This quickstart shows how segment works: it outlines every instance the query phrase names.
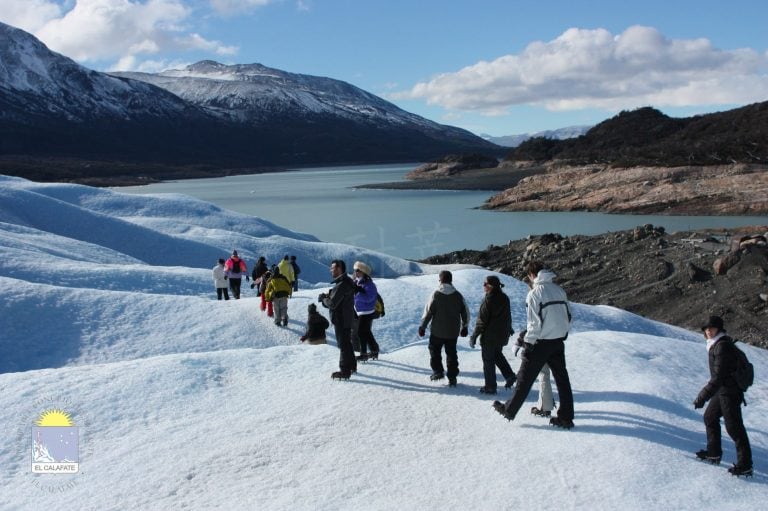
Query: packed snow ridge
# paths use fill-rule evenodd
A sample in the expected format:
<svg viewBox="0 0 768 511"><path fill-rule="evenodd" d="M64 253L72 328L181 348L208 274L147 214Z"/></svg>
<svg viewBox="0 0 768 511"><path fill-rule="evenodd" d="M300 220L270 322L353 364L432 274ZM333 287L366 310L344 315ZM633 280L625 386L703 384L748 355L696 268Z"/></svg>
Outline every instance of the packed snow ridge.
<svg viewBox="0 0 768 511"><path fill-rule="evenodd" d="M489 270L467 266L429 266L353 246L323 242L308 234L294 233L264 219L239 214L178 194L134 195L70 184L42 184L0 175L0 421L9 433L0 452L2 509L34 510L76 503L77 509L231 509L235 510L334 509L411 510L435 508L536 509L543 499L571 509L761 509L768 496L768 479L763 469L768 456L768 353L743 345L758 375L743 412L757 471L754 479L731 478L726 469L735 458L733 445L724 433L724 464L715 467L695 460L693 453L705 445L702 417L690 404L709 376L702 333L686 331L606 306L573 305L574 323L565 348L575 399L575 429L557 431L526 411L535 404L536 390L513 422L507 422L491 409L492 399L507 399L507 390L494 397L477 393L483 381L481 355L460 339L458 387L431 381L426 338L416 336L423 306L438 284L437 271L450 268L474 319L483 297L482 283ZM372 326L382 351L378 361L361 364L349 383L330 380L339 356L331 328L328 345L307 346L300 343L308 308L329 285L328 263L335 258L369 263L388 312ZM219 257L226 257L236 248L250 267L259 255L274 264L285 254L296 255L302 270L298 290L289 301L288 327L278 327L258 308L259 298L246 284L241 300L216 301L211 271ZM78 474L32 474L34 420L52 407L70 414L79 436ZM526 285L509 276L498 274L512 302L514 329L523 329ZM515 371L519 365L510 346L505 351Z"/></svg>

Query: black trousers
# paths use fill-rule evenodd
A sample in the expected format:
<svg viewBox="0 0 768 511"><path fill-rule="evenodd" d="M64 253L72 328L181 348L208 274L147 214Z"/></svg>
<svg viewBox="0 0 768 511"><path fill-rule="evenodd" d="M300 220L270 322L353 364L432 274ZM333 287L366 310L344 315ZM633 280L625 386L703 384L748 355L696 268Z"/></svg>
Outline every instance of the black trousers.
<svg viewBox="0 0 768 511"><path fill-rule="evenodd" d="M379 353L379 347L372 332L372 324L374 317L374 313L370 314L362 315L358 316L358 328L357 333L360 344L360 351L361 355L367 354L369 347L371 352L372 353Z"/></svg>
<svg viewBox="0 0 768 511"><path fill-rule="evenodd" d="M240 299L241 283L241 278L228 278L229 286L232 292L233 297L236 299Z"/></svg>
<svg viewBox="0 0 768 511"><path fill-rule="evenodd" d="M573 399L572 391L566 364L564 350L565 346L563 341L547 340L539 340L528 353L523 353L522 362L517 375L517 381L511 397L504 405L507 412L513 419L521 407L544 364L548 364L557 386L560 405L558 412L558 418L572 421L574 416Z"/></svg>
<svg viewBox="0 0 768 511"><path fill-rule="evenodd" d="M447 374L449 379L454 378L459 374L459 366L457 352L457 338L451 339L441 338L430 335L428 347L430 355L430 367L434 373L443 374ZM447 373L444 370L442 360L442 351L444 348L446 356Z"/></svg>
<svg viewBox="0 0 768 511"><path fill-rule="evenodd" d="M734 441L737 455L737 465L744 467L752 467L751 449L747 433L743 423L741 408L743 395L739 393L724 393L720 391L714 395L708 404L703 416L707 438L707 451L710 456L722 456L720 417L724 419L725 427L728 434Z"/></svg>
<svg viewBox="0 0 768 511"><path fill-rule="evenodd" d="M350 373L357 370L357 363L352 343L352 331L351 327L341 327L334 324L334 329L337 341L337 345L340 351L339 368L342 373Z"/></svg>
<svg viewBox="0 0 768 511"><path fill-rule="evenodd" d="M503 353L503 345L481 345L481 356L483 363L483 368L485 388L491 390L496 390L497 386L496 377L496 368L498 367L503 377L507 380L515 376L515 374Z"/></svg>
<svg viewBox="0 0 768 511"><path fill-rule="evenodd" d="M229 300L229 296L228 289L226 288L218 288L217 286L216 290L217 294L217 298L218 300L222 300L222 296L223 296L225 300Z"/></svg>

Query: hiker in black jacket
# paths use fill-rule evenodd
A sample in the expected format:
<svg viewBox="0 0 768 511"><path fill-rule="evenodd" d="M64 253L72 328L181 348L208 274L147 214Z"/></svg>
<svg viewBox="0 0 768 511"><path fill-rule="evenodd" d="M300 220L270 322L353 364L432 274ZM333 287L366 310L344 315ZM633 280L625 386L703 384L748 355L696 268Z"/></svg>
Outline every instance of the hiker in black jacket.
<svg viewBox="0 0 768 511"><path fill-rule="evenodd" d="M352 373L357 371L357 363L352 344L352 326L355 315L354 306L354 296L355 286L353 281L346 272L346 266L344 260L332 260L330 270L334 286L328 293L321 293L318 299L330 312L332 323L334 327L338 347L340 351L339 370L331 374L332 379L349 379Z"/></svg>
<svg viewBox="0 0 768 511"><path fill-rule="evenodd" d="M751 449L747 433L743 423L741 405L744 401L744 395L731 375L736 370L737 358L736 348L733 341L725 332L723 318L711 315L708 322L702 327L707 343L710 380L701 390L693 403L696 409L702 408L707 401L710 401L703 415L707 439L707 448L696 452L697 458L719 465L722 455L720 417L724 419L726 431L735 443L737 462L728 471L734 475L752 475L752 462Z"/></svg>

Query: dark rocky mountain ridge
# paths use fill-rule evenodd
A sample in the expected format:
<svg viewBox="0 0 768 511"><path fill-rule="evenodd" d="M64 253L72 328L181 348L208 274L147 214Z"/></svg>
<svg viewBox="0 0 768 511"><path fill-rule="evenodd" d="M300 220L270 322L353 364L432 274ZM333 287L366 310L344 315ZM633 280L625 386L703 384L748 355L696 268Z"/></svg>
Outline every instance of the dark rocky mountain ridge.
<svg viewBox="0 0 768 511"><path fill-rule="evenodd" d="M768 164L768 101L726 111L684 118L672 118L651 107L646 107L631 111L625 111L595 126L580 137L562 140L557 140L538 137L524 142L515 149L509 152L505 160L510 162L531 161L541 162L552 161L570 165L609 164L618 167L645 165L663 167L690 165L717 165L741 163L754 164Z"/></svg>

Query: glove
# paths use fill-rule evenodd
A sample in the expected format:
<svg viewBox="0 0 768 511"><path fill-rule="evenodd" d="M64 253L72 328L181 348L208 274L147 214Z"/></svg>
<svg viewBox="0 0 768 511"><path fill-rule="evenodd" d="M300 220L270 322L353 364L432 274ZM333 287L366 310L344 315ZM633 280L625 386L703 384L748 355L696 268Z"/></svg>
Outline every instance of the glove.
<svg viewBox="0 0 768 511"><path fill-rule="evenodd" d="M425 328L421 327L419 327L418 332L419 337L424 337L426 333Z"/></svg>
<svg viewBox="0 0 768 511"><path fill-rule="evenodd" d="M255 285L255 283L251 283L250 288L253 289L254 289Z"/></svg>
<svg viewBox="0 0 768 511"><path fill-rule="evenodd" d="M307 336L305 335L300 337L301 342L303 342L307 340Z"/></svg>
<svg viewBox="0 0 768 511"><path fill-rule="evenodd" d="M516 345L520 347L522 347L525 341L525 336L528 330L524 330L519 333L517 338L516 341Z"/></svg>
<svg viewBox="0 0 768 511"><path fill-rule="evenodd" d="M465 326L461 328L460 335L462 337L466 337L468 334L468 328Z"/></svg>
<svg viewBox="0 0 768 511"><path fill-rule="evenodd" d="M246 277L245 277L247 282L250 281L250 277L246 275Z"/></svg>
<svg viewBox="0 0 768 511"><path fill-rule="evenodd" d="M704 401L701 397L697 397L693 402L694 407L695 409L699 409L704 407Z"/></svg>
<svg viewBox="0 0 768 511"><path fill-rule="evenodd" d="M471 337L469 341L469 344L470 348L474 349L476 345L476 338L472 337Z"/></svg>
<svg viewBox="0 0 768 511"><path fill-rule="evenodd" d="M528 343L523 343L523 354L527 359L536 347L532 344Z"/></svg>
<svg viewBox="0 0 768 511"><path fill-rule="evenodd" d="M225 275L224 278L224 280L228 280L228 276Z"/></svg>
<svg viewBox="0 0 768 511"><path fill-rule="evenodd" d="M327 294L324 293L320 293L318 296L317 301L320 303L322 303Z"/></svg>

